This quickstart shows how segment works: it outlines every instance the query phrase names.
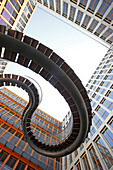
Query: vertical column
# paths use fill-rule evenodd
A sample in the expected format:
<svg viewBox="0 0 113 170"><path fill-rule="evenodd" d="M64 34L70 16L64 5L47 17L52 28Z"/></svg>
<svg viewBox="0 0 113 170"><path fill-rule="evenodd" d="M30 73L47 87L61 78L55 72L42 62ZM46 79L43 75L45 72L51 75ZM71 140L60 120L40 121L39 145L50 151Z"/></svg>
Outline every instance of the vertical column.
<svg viewBox="0 0 113 170"><path fill-rule="evenodd" d="M2 169L7 162L11 155L9 154L6 158L2 164L0 168L0 170L2 170Z"/></svg>
<svg viewBox="0 0 113 170"><path fill-rule="evenodd" d="M19 161L18 159L13 167L13 170L15 170L19 162Z"/></svg>
<svg viewBox="0 0 113 170"><path fill-rule="evenodd" d="M82 158L79 159L81 170L84 170L85 169Z"/></svg>
<svg viewBox="0 0 113 170"><path fill-rule="evenodd" d="M64 164L66 164L65 159L65 157L62 157L62 170L65 170L66 165Z"/></svg>
<svg viewBox="0 0 113 170"><path fill-rule="evenodd" d="M102 168L107 170L108 168L105 162L101 153L96 144L97 143L92 142L92 144L98 157L101 164Z"/></svg>
<svg viewBox="0 0 113 170"><path fill-rule="evenodd" d="M67 167L69 167L70 163L70 155L67 155Z"/></svg>
<svg viewBox="0 0 113 170"><path fill-rule="evenodd" d="M106 146L112 156L112 153L113 155L112 148L106 139L103 135L104 134L99 133L99 135L102 140Z"/></svg>
<svg viewBox="0 0 113 170"><path fill-rule="evenodd" d="M92 170L96 170L95 167L95 166L93 162L92 158L89 152L89 151L86 150L86 153L89 165L91 169Z"/></svg>
<svg viewBox="0 0 113 170"><path fill-rule="evenodd" d="M0 15L2 11L4 6L7 1L8 0L3 0L0 7Z"/></svg>
<svg viewBox="0 0 113 170"><path fill-rule="evenodd" d="M70 13L70 8L71 6L68 2L68 7L67 18L68 20Z"/></svg>
<svg viewBox="0 0 113 170"><path fill-rule="evenodd" d="M56 13L56 0L53 0L54 6L54 10Z"/></svg>
<svg viewBox="0 0 113 170"><path fill-rule="evenodd" d="M63 0L61 0L61 16L63 13Z"/></svg>

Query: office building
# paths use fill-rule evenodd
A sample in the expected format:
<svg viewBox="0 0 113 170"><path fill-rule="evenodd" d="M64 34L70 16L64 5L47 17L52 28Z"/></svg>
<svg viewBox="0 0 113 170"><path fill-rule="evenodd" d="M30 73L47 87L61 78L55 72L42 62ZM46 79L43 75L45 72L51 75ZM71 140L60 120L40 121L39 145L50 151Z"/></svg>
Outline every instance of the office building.
<svg viewBox="0 0 113 170"><path fill-rule="evenodd" d="M62 162L60 157L59 159L62 163L62 169L94 169L111 169L113 168L112 163L113 165L113 153L112 149L113 145L112 146L113 141L112 136L113 136L112 131L113 131L112 120L113 119L112 112L113 105L112 98L113 98L112 91L113 86L112 81L113 77L112 73L113 67L112 63L113 57L113 46L111 46L107 53L91 78L86 86L87 91L90 98L91 104L93 109L92 111L93 119L91 128L89 133L88 136L83 144L75 151L69 155L65 156L67 157L62 157ZM49 139L55 138L54 134L51 138L47 135L48 133L48 129L44 122L46 120L46 116L42 117L41 119L39 111L38 113L37 113L38 121L37 118L33 118L33 123L38 124L40 126L36 129L41 129L39 127L44 128L47 132L44 131L44 133L41 132L41 137L40 135L38 136L41 141L42 137L47 143ZM57 132L57 130L55 130L57 126L55 128L51 128L49 132L50 132L51 135L54 131ZM12 147L12 151L19 152L19 150L14 147ZM42 164L39 163L38 165L43 167L44 169L49 168ZM62 123L63 127L66 124L65 119L67 119L67 115L63 122L65 122L65 123ZM7 120L7 114L5 111L6 114L2 117ZM54 126L55 122L54 119L50 123ZM5 99L4 108L5 108L7 104L6 100ZM33 131L35 134L35 128L33 124ZM41 157L46 159L48 158L41 155ZM18 128L18 124L16 122L15 126ZM39 134L39 130L38 131L36 130L36 134ZM2 103L4 98L1 98L1 103ZM8 141L7 139L5 142L5 146ZM11 117L13 118L15 115L14 113ZM54 168L58 167L56 164L55 167L51 167ZM8 107L10 107L10 105L8 102ZM58 130L61 130L62 126L60 124L61 128ZM39 123L42 118L41 124ZM21 155L25 157L25 154ZM11 120L9 123L12 124ZM5 162L7 162L7 158ZM30 158L31 162L32 158ZM5 92L2 93L5 94ZM4 57L6 56L5 54ZM12 103L11 106L12 108Z"/></svg>
<svg viewBox="0 0 113 170"><path fill-rule="evenodd" d="M96 1L90 0L69 0L71 1L63 0L2 0L2 2L0 2L0 25L6 25L8 29L9 28L15 29L22 32L23 31L38 3L44 6L53 11L53 14L56 13L63 17L72 23L76 25L79 30L81 28L83 32L88 32L88 35L92 34L94 39L96 36L96 38L104 42L109 45L113 42L113 4L112 0L104 0L106 1L100 0L94 0Z"/></svg>
<svg viewBox="0 0 113 170"><path fill-rule="evenodd" d="M113 41L113 4L112 0L94 0L75 0L67 1L57 0L59 1L51 0L39 0L38 2L52 10L68 20L72 23L76 25L81 29L92 35L107 44L111 46L89 81L86 86L87 91L91 102L92 108L93 120L90 132L84 143L77 150L71 154L65 157L57 159L53 159L45 157L39 154L34 151L26 144L22 135L21 127L18 123L12 123L14 116L14 121L18 119L19 123L21 117L18 117L20 114L16 111L12 109L4 103L4 108L1 106L1 132L3 136L1 136L2 141L1 144L1 159L0 161L1 167L6 167L7 170L10 167L17 168L17 167L29 169L36 169L40 168L47 169L59 169L62 167L63 170L82 169L82 170L93 169L103 169L105 170L113 168L113 115L113 82L113 64L112 66L113 58L113 45L111 45ZM16 0L15 7L12 0L3 1L0 4L0 24L5 24L9 28L13 28L22 32L31 15L29 7L26 5L21 8L23 6L21 4L27 3L27 1L22 1ZM19 101L14 98L20 98L6 89L2 89L0 93L7 99L15 104L16 103L20 106ZM13 137L18 141L16 145L10 141ZM8 2L12 6L13 10L11 15L10 7L7 7ZM32 4L30 0L28 3L31 7ZM65 122L68 116L62 121ZM11 111L11 116L7 117ZM42 123L43 118L39 119ZM19 9L20 15L17 14ZM19 4L20 9L17 8ZM20 99L21 100L26 103L24 100ZM38 122L34 122L35 125ZM66 124L63 122L63 126ZM3 112L8 109L8 111ZM15 120L15 115L17 117ZM9 130L12 128L14 130ZM7 135L4 137L5 133ZM36 129L36 126L33 128ZM18 135L19 132L21 135ZM47 123L49 124L49 120ZM12 100L11 95L13 98Z"/></svg>
<svg viewBox="0 0 113 170"><path fill-rule="evenodd" d="M67 156L62 159L62 169L75 170L81 169L82 170L99 169L103 170L112 169L113 167L113 45L112 45L105 56L104 57L95 71L91 78L88 82L86 86L87 91L91 102L92 108L93 119L92 120L92 125L90 129L90 132L84 143L74 152L70 155Z"/></svg>
<svg viewBox="0 0 113 170"><path fill-rule="evenodd" d="M31 170L35 169L38 170L44 169L57 170L61 169L61 158L52 158L46 157L36 152L25 142L22 130L21 121L23 111L27 103L27 102L9 90L5 88L1 88L3 89L0 89L0 167L5 169L22 169L20 170L26 169ZM61 130L62 124L62 123L47 114L42 111L38 109L37 109L34 114L33 118L32 119L32 124L33 132L37 134L37 138L42 139L40 138L44 138L45 141L49 143L52 138L54 138L54 132L57 133Z"/></svg>
<svg viewBox="0 0 113 170"><path fill-rule="evenodd" d="M23 31L31 16L37 5L37 3L33 0L16 0L18 1L14 0L4 0L0 1L0 25L5 25L7 28L8 29L10 28L23 32Z"/></svg>
<svg viewBox="0 0 113 170"><path fill-rule="evenodd" d="M0 74L3 74L5 69L7 65L7 62L5 61L0 60Z"/></svg>
<svg viewBox="0 0 113 170"><path fill-rule="evenodd" d="M108 44L111 44L113 41L113 1L111 0L69 0L71 1L65 0L37 0L38 2L49 9L65 18L69 21L77 26L79 26L76 28L80 29L81 28L83 32L88 32L88 35L92 35L98 39Z"/></svg>

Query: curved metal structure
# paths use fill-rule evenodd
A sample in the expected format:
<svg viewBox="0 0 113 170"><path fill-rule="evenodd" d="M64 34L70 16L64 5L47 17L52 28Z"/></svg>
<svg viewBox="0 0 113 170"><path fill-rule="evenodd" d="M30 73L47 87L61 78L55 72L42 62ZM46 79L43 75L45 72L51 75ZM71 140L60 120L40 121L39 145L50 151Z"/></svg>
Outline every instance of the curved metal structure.
<svg viewBox="0 0 113 170"><path fill-rule="evenodd" d="M22 117L24 117L24 114L27 112L29 112L33 114L33 113L36 109L39 104L39 95L36 87L35 87L33 83L26 78L18 75L10 74L1 74L0 77L0 87L5 86L16 86L20 88L20 87L28 93L29 97L29 101L25 109L22 114ZM22 122L23 124L23 121Z"/></svg>
<svg viewBox="0 0 113 170"><path fill-rule="evenodd" d="M74 72L64 60L47 47L43 45L38 43L38 41L26 36L23 37L22 33L15 31L11 30L5 31L5 27L1 26L0 29L0 44L1 50L4 46L5 50L2 49L1 58L17 63L32 70L36 73L40 75L58 90L58 92L62 95L69 106L72 114L72 119L70 128L67 135L58 142L54 144L47 144L43 141L39 141L34 135L31 131L29 127L30 125L31 117L33 113L31 110L31 112L26 108L24 113L23 122L23 132L26 140L33 149L42 154L46 156L55 157L60 157L69 154L80 146L80 145L85 139L88 133L91 123L91 119L92 119L90 102L87 93L80 80Z"/></svg>

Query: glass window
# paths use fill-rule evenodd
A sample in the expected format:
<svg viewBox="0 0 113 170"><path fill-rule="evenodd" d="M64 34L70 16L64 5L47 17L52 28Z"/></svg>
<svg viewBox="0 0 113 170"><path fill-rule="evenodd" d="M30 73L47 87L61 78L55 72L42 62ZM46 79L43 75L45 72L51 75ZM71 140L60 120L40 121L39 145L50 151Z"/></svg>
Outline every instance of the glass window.
<svg viewBox="0 0 113 170"><path fill-rule="evenodd" d="M4 122L0 121L0 125Z"/></svg>
<svg viewBox="0 0 113 170"><path fill-rule="evenodd" d="M19 25L21 24L17 23L17 28L21 31L23 31L23 28Z"/></svg>
<svg viewBox="0 0 113 170"><path fill-rule="evenodd" d="M13 168L13 167L15 164L17 160L15 157L11 156L10 157L7 162L6 165L7 165L12 168Z"/></svg>
<svg viewBox="0 0 113 170"><path fill-rule="evenodd" d="M14 135L19 138L23 135L22 134L18 132Z"/></svg>
<svg viewBox="0 0 113 170"><path fill-rule="evenodd" d="M96 94L94 98L95 100L99 101L101 97L100 95Z"/></svg>
<svg viewBox="0 0 113 170"><path fill-rule="evenodd" d="M20 147L21 149L25 149L24 148L26 144L25 142L21 140L18 145L18 147Z"/></svg>
<svg viewBox="0 0 113 170"><path fill-rule="evenodd" d="M94 135L96 131L93 125L92 125L90 130L92 137Z"/></svg>
<svg viewBox="0 0 113 170"><path fill-rule="evenodd" d="M9 118L13 116L13 113L7 112L7 114L5 114L5 117L8 122L8 120Z"/></svg>
<svg viewBox="0 0 113 170"><path fill-rule="evenodd" d="M40 161L43 162L45 164L47 157L42 155L41 154Z"/></svg>
<svg viewBox="0 0 113 170"><path fill-rule="evenodd" d="M6 129L6 131L9 127L9 126L5 124L1 126L3 127L2 128Z"/></svg>
<svg viewBox="0 0 113 170"><path fill-rule="evenodd" d="M19 12L20 8L20 7L17 2L18 1L12 0L10 0L13 5L18 12Z"/></svg>
<svg viewBox="0 0 113 170"><path fill-rule="evenodd" d="M70 14L69 18L73 20L74 18L75 13L76 9L77 8L75 8L72 6L71 5Z"/></svg>
<svg viewBox="0 0 113 170"><path fill-rule="evenodd" d="M98 21L94 19L91 24L89 28L89 30L93 31L99 22Z"/></svg>
<svg viewBox="0 0 113 170"><path fill-rule="evenodd" d="M33 9L34 9L35 6L33 0L29 0L30 3Z"/></svg>
<svg viewBox="0 0 113 170"><path fill-rule="evenodd" d="M19 161L18 166L17 164L16 170L24 170L25 166L25 164L21 161Z"/></svg>
<svg viewBox="0 0 113 170"><path fill-rule="evenodd" d="M6 131L4 129L0 127L0 137L1 135L2 134Z"/></svg>
<svg viewBox="0 0 113 170"><path fill-rule="evenodd" d="M53 167L54 161L54 159L50 158L48 161L48 166L49 164L52 168Z"/></svg>
<svg viewBox="0 0 113 170"><path fill-rule="evenodd" d="M106 139L112 148L113 146L113 133L108 129L106 130L105 131L103 134Z"/></svg>
<svg viewBox="0 0 113 170"><path fill-rule="evenodd" d="M32 13L32 10L28 2L27 3L27 7L30 13Z"/></svg>
<svg viewBox="0 0 113 170"><path fill-rule="evenodd" d="M113 7L106 17L110 22L113 20Z"/></svg>
<svg viewBox="0 0 113 170"><path fill-rule="evenodd" d="M78 156L78 151L76 149L74 153L76 158L77 154Z"/></svg>
<svg viewBox="0 0 113 170"><path fill-rule="evenodd" d="M93 109L96 105L96 102L94 101L93 102L92 100L91 105Z"/></svg>
<svg viewBox="0 0 113 170"><path fill-rule="evenodd" d="M101 115L101 118L102 116L105 120L109 114L108 112L101 107L100 107L97 112Z"/></svg>
<svg viewBox="0 0 113 170"><path fill-rule="evenodd" d="M28 12L27 8L25 6L24 11L24 12L28 19L29 17L30 19L30 14Z"/></svg>
<svg viewBox="0 0 113 170"><path fill-rule="evenodd" d="M57 0L56 3L56 8L57 12L60 12L61 10L61 0Z"/></svg>
<svg viewBox="0 0 113 170"><path fill-rule="evenodd" d="M38 154L35 150L33 153L33 157L38 158L39 156L39 152Z"/></svg>
<svg viewBox="0 0 113 170"><path fill-rule="evenodd" d="M27 169L28 170L35 170L35 169L30 167L29 165Z"/></svg>
<svg viewBox="0 0 113 170"><path fill-rule="evenodd" d="M25 26L25 24L21 18L20 17L19 21L24 28Z"/></svg>
<svg viewBox="0 0 113 170"><path fill-rule="evenodd" d="M77 170L81 170L80 163L78 161L75 165L76 169Z"/></svg>
<svg viewBox="0 0 113 170"><path fill-rule="evenodd" d="M22 5L23 4L23 0L19 0L20 4Z"/></svg>
<svg viewBox="0 0 113 170"><path fill-rule="evenodd" d="M113 129L113 120L110 124L110 125Z"/></svg>
<svg viewBox="0 0 113 170"><path fill-rule="evenodd" d="M106 162L106 165L108 166L109 170L113 164L113 158L109 151L106 147L101 138L99 138L98 142L97 140L97 145L105 162Z"/></svg>
<svg viewBox="0 0 113 170"><path fill-rule="evenodd" d="M10 141L14 146L18 141L19 139L17 137L13 136Z"/></svg>
<svg viewBox="0 0 113 170"><path fill-rule="evenodd" d="M97 78L99 79L103 79L104 75L101 75Z"/></svg>
<svg viewBox="0 0 113 170"><path fill-rule="evenodd" d="M106 75L108 76L104 79L109 80L113 80L113 75Z"/></svg>
<svg viewBox="0 0 113 170"><path fill-rule="evenodd" d="M113 33L113 30L109 28L108 29L102 36L106 38Z"/></svg>
<svg viewBox="0 0 113 170"><path fill-rule="evenodd" d="M0 70L0 73L3 73L3 70Z"/></svg>
<svg viewBox="0 0 113 170"><path fill-rule="evenodd" d="M83 144L81 144L79 149L82 150L84 148Z"/></svg>
<svg viewBox="0 0 113 170"><path fill-rule="evenodd" d="M93 86L92 89L93 90L95 90L97 86Z"/></svg>
<svg viewBox="0 0 113 170"><path fill-rule="evenodd" d="M98 128L101 126L102 122L98 117L96 114L95 114L93 118L94 123L95 123Z"/></svg>
<svg viewBox="0 0 113 170"><path fill-rule="evenodd" d="M90 9L94 11L96 8L98 4L99 0L94 0L96 1L91 1L89 7Z"/></svg>
<svg viewBox="0 0 113 170"><path fill-rule="evenodd" d="M8 1L7 1L5 6L6 8L15 19L17 15L16 13Z"/></svg>
<svg viewBox="0 0 113 170"><path fill-rule="evenodd" d="M112 65L110 64L106 64L108 65L104 66L104 68L108 68Z"/></svg>
<svg viewBox="0 0 113 170"><path fill-rule="evenodd" d="M103 170L97 155L93 147L91 147L91 149L89 151L92 158L93 164L94 162L95 169L98 169Z"/></svg>
<svg viewBox="0 0 113 170"><path fill-rule="evenodd" d="M80 0L80 3L85 6L86 6L88 0Z"/></svg>
<svg viewBox="0 0 113 170"><path fill-rule="evenodd" d="M2 136L2 137L7 140L9 140L9 138L13 135L11 133L7 132Z"/></svg>
<svg viewBox="0 0 113 170"><path fill-rule="evenodd" d="M28 144L25 151L30 154L32 150L32 149Z"/></svg>
<svg viewBox="0 0 113 170"><path fill-rule="evenodd" d="M2 65L7 65L7 63L6 62L2 62Z"/></svg>
<svg viewBox="0 0 113 170"><path fill-rule="evenodd" d="M103 88L98 88L97 92L101 94L104 94L106 90Z"/></svg>
<svg viewBox="0 0 113 170"><path fill-rule="evenodd" d="M5 69L5 66L0 65L0 69Z"/></svg>
<svg viewBox="0 0 113 170"><path fill-rule="evenodd" d="M112 109L113 111L113 102L109 101L110 100L105 99L103 103L103 105L111 111Z"/></svg>
<svg viewBox="0 0 113 170"><path fill-rule="evenodd" d="M106 12L110 5L112 1L113 0L108 0L110 1L103 1L103 2L98 11L98 15L99 14L103 16L105 12Z"/></svg>
<svg viewBox="0 0 113 170"><path fill-rule="evenodd" d="M8 153L4 151L1 151L0 154L0 161L3 162L4 162L4 161L8 155Z"/></svg>
<svg viewBox="0 0 113 170"><path fill-rule="evenodd" d="M15 131L13 128L10 128L8 131L13 134Z"/></svg>
<svg viewBox="0 0 113 170"><path fill-rule="evenodd" d="M5 25L6 27L7 23L1 18L0 19L0 25Z"/></svg>
<svg viewBox="0 0 113 170"><path fill-rule="evenodd" d="M68 4L67 3L63 1L63 14L66 18L68 9Z"/></svg>
<svg viewBox="0 0 113 170"><path fill-rule="evenodd" d="M15 22L14 21L10 16L5 10L3 10L2 15L11 25Z"/></svg>
<svg viewBox="0 0 113 170"><path fill-rule="evenodd" d="M58 121L54 119L54 123L52 123L56 126L58 126Z"/></svg>
<svg viewBox="0 0 113 170"><path fill-rule="evenodd" d="M90 170L90 167L88 162L87 157L85 154L83 158L83 162L85 169L83 170Z"/></svg>
<svg viewBox="0 0 113 170"><path fill-rule="evenodd" d="M17 119L17 117L13 115L11 118L12 119L8 118L13 122L15 122Z"/></svg>
<svg viewBox="0 0 113 170"><path fill-rule="evenodd" d="M85 26L85 29L88 24L91 18L90 16L86 15L82 25Z"/></svg>
<svg viewBox="0 0 113 170"><path fill-rule="evenodd" d="M78 11L76 20L76 24L77 22L79 25L82 18L83 14L84 13L79 10Z"/></svg>
<svg viewBox="0 0 113 170"><path fill-rule="evenodd" d="M91 96L93 92L91 90L88 95L89 96Z"/></svg>
<svg viewBox="0 0 113 170"><path fill-rule="evenodd" d="M96 84L97 86L100 82L101 81L96 81L95 85Z"/></svg>
<svg viewBox="0 0 113 170"><path fill-rule="evenodd" d="M113 91L111 91L108 96L109 98L113 99Z"/></svg>

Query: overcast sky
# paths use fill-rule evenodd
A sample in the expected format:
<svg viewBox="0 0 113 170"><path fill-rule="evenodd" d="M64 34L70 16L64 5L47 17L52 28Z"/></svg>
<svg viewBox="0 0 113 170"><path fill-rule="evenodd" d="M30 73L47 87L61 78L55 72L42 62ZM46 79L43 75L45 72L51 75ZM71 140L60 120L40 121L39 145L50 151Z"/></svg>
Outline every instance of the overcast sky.
<svg viewBox="0 0 113 170"><path fill-rule="evenodd" d="M43 44L49 47L50 48L62 58L66 61L79 77L84 85L85 86L100 62L102 58L103 58L107 51L107 48L96 41L90 38L77 30L78 28L79 27L72 28L76 24L71 24L71 22L67 22L67 20L62 18L63 21L59 20L61 19L58 14L52 13L51 14L50 10L46 10L46 8L39 5L36 9L31 18L24 32L24 34L28 35L38 40ZM56 90L48 85L49 83L44 80L35 74L33 72L32 74L27 70L29 69L25 69L24 73L25 75L27 74L32 76L40 84L42 88L43 94L42 104L38 107L42 110L56 118L62 120L64 116L64 115L68 113L69 109L67 105L64 100ZM22 73L19 68L15 67L11 67L11 66L12 65L8 66L7 70L9 69L13 72L19 74L23 74L23 70Z"/></svg>

